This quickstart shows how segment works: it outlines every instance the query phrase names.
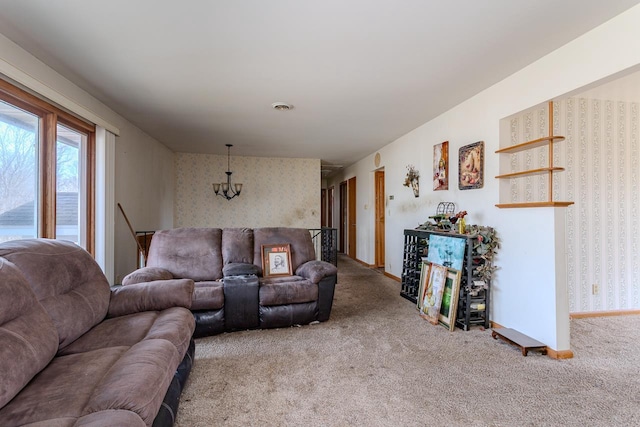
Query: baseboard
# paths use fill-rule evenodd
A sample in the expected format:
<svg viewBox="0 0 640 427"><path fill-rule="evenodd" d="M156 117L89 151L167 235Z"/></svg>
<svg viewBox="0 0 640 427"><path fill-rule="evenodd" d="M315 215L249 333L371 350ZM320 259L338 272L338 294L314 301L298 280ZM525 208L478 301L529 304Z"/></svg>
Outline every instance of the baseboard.
<svg viewBox="0 0 640 427"><path fill-rule="evenodd" d="M551 358L560 360L563 359L568 359L573 358L573 352L570 350L564 350L560 351L554 350L548 347L547 348L547 355Z"/></svg>
<svg viewBox="0 0 640 427"><path fill-rule="evenodd" d="M359 259L355 258L355 261L366 267L371 268L375 268L375 265L373 264L369 264Z"/></svg>
<svg viewBox="0 0 640 427"><path fill-rule="evenodd" d="M394 280L398 282L401 282L401 278L398 277L386 272L385 270L384 274L385 276Z"/></svg>
<svg viewBox="0 0 640 427"><path fill-rule="evenodd" d="M640 310L613 310L611 311L606 311L584 312L580 312L570 313L570 318L573 319L589 318L600 317L621 316L632 315L640 315Z"/></svg>
<svg viewBox="0 0 640 427"><path fill-rule="evenodd" d="M560 351L552 349L547 346L546 349L546 355L551 358L556 360L567 359L573 358L573 352L570 350L560 350ZM490 321L490 327L496 329L503 328L503 326L495 322Z"/></svg>
<svg viewBox="0 0 640 427"><path fill-rule="evenodd" d="M366 267L374 269L378 269L377 268L375 264L369 264L363 261L356 258L355 261ZM384 271L383 274L387 277L392 279L398 282L402 282L400 278Z"/></svg>

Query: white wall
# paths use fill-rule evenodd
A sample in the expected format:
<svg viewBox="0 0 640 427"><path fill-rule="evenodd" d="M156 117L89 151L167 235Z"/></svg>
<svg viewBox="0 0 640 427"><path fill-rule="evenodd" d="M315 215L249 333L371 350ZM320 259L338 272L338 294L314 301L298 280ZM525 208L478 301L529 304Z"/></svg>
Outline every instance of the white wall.
<svg viewBox="0 0 640 427"><path fill-rule="evenodd" d="M173 215L173 153L158 141L150 137L112 110L5 37L0 34L0 70L10 77L37 92L55 98L65 106L73 105L72 110L108 128L119 129L119 135L116 139L115 166L115 201L121 203L136 230L149 230L172 227ZM115 274L116 280L136 268L137 251L135 242L131 236L120 213L115 211ZM109 207L115 210L116 206Z"/></svg>
<svg viewBox="0 0 640 427"><path fill-rule="evenodd" d="M115 199L123 208L135 231L149 231L173 227L173 215L175 191L174 182L174 153L133 125L120 125L120 137L116 139L116 164ZM118 209L116 213L115 256L116 282L130 272L137 268L137 246L125 221Z"/></svg>
<svg viewBox="0 0 640 427"><path fill-rule="evenodd" d="M562 241L557 243L555 232L559 233L566 213L553 208L523 209L499 209L494 206L499 200L499 184L493 177L499 174L499 159L495 151L499 148L501 119L637 65L640 60L640 5L624 13L525 68L379 150L385 173L385 193L394 196L394 200L387 200L386 235L386 270L397 277L401 277L403 231L425 221L440 201L454 201L459 209L469 211L468 222L496 227L503 243L495 263L500 267L493 282L491 319L501 325L518 329L558 351L569 350L567 284L560 271L565 271L566 256ZM428 179L421 178L421 196L415 200L410 189L402 186L407 164L416 164L423 178L431 175L433 145L449 140L451 160L457 158L459 147L481 140L485 141L485 183L482 189L461 191L457 189L457 162L452 161L449 170L451 190L434 192ZM373 211L369 208L373 202L373 153L330 179L329 186L352 176L357 176L358 259L370 264L374 262Z"/></svg>
<svg viewBox="0 0 640 427"><path fill-rule="evenodd" d="M177 153L175 157L176 176L175 227L256 227L279 226L309 228L320 228L320 197L321 183L319 159L266 158L231 156L232 183L243 183L241 195L229 201L214 194L211 183L226 182L227 156L185 153Z"/></svg>

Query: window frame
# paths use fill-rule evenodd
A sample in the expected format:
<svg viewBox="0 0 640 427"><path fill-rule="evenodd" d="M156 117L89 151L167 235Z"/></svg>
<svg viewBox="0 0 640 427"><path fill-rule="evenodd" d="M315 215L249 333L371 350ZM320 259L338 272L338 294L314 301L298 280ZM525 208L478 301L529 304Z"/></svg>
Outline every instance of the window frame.
<svg viewBox="0 0 640 427"><path fill-rule="evenodd" d="M86 250L95 256L95 145L96 129L95 125L87 122L48 102L0 78L0 100L31 113L39 117L38 165L38 219L37 230L39 238L56 238L56 163L57 123L87 136L87 147L84 159L86 170L85 178L86 216Z"/></svg>

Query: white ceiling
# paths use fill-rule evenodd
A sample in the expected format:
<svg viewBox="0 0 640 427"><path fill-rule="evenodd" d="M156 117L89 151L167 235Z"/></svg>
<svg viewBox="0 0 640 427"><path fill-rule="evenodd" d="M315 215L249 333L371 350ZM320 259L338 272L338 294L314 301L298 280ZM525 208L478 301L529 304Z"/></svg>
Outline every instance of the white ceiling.
<svg viewBox="0 0 640 427"><path fill-rule="evenodd" d="M231 155L318 158L326 163L349 165L634 5L640 0L461 0L453 1L431 0L237 0L233 1L175 0L0 0L0 32L173 150L183 152L226 154L226 143L234 144ZM292 103L295 109L284 113L272 109L271 104L277 101Z"/></svg>

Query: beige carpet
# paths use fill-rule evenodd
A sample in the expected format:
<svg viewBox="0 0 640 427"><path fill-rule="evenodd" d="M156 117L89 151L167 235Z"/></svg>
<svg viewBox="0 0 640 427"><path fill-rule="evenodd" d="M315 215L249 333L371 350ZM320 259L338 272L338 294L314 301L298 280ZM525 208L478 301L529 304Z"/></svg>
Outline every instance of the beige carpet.
<svg viewBox="0 0 640 427"><path fill-rule="evenodd" d="M640 426L640 316L629 316L575 320L571 322L573 359L559 361L534 353L524 358L518 349L491 338L490 332L475 328L467 332L457 329L453 333L440 326L433 326L418 316L413 304L399 296L399 283L341 256L339 263L339 276L331 319L324 323L277 330L258 330L230 333L201 339L196 342L196 361L188 383L182 395L176 425L181 427L228 426L350 426L355 425L378 426Z"/></svg>

